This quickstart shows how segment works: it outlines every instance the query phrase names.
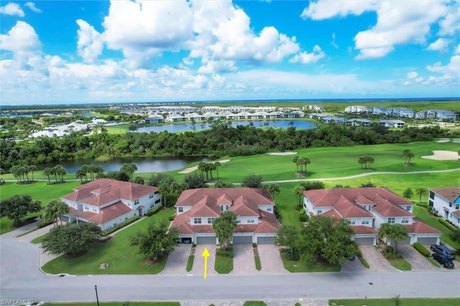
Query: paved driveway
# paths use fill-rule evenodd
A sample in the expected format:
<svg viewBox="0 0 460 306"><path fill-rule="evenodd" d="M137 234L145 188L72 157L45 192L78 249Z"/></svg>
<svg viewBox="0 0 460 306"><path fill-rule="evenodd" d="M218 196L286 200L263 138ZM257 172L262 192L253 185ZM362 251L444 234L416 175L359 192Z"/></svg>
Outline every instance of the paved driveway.
<svg viewBox="0 0 460 306"><path fill-rule="evenodd" d="M290 273L285 270L280 254L279 248L275 245L267 244L258 245L258 250L261 262L262 269L259 273L265 274L265 273L269 274Z"/></svg>
<svg viewBox="0 0 460 306"><path fill-rule="evenodd" d="M359 247L361 251L364 258L368 263L370 268L368 269L371 271L375 271L384 272L386 271L393 272L398 270L392 266L391 265L383 256L377 248L371 245L363 245Z"/></svg>
<svg viewBox="0 0 460 306"><path fill-rule="evenodd" d="M190 254L191 245L178 245L175 249L168 257L167 262L164 269L161 273L167 275L176 275L180 274L184 275L188 273L186 270L187 261Z"/></svg>
<svg viewBox="0 0 460 306"><path fill-rule="evenodd" d="M413 247L409 245L402 245L398 247L398 250L403 256L412 266L412 271L416 271L437 270L441 270L439 269L434 266L422 255Z"/></svg>
<svg viewBox="0 0 460 306"><path fill-rule="evenodd" d="M198 245L196 246L194 263L192 271L191 271L193 275L198 276L203 276L204 268L204 260L202 256L202 253L205 247L208 249L210 255L208 258L208 267L207 272L208 276L217 274L214 269L215 255L216 245Z"/></svg>
<svg viewBox="0 0 460 306"><path fill-rule="evenodd" d="M248 244L237 244L233 246L234 250L233 269L232 274L243 275L252 274L257 273L255 266L254 254L252 245Z"/></svg>

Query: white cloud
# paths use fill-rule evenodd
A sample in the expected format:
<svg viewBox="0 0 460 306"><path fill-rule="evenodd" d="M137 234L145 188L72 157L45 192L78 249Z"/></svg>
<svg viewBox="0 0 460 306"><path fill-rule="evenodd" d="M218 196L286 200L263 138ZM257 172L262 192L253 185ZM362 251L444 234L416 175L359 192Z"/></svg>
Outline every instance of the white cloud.
<svg viewBox="0 0 460 306"><path fill-rule="evenodd" d="M24 12L21 8L17 3L8 3L7 5L0 7L0 14L3 14L13 16L23 17L25 16Z"/></svg>
<svg viewBox="0 0 460 306"><path fill-rule="evenodd" d="M288 62L295 63L309 64L318 62L321 59L325 57L325 53L322 50L318 45L315 45L312 52L310 53L305 52L301 52L293 56Z"/></svg>
<svg viewBox="0 0 460 306"><path fill-rule="evenodd" d="M23 5L25 6L31 10L36 13L42 13L42 10L38 8L34 2L27 2Z"/></svg>
<svg viewBox="0 0 460 306"><path fill-rule="evenodd" d="M423 43L430 30L431 25L441 22L440 26L443 29L458 19L455 12L458 11L458 7L452 1L442 0L426 0L422 1L416 0L365 0L361 1L353 0L319 0L310 3L301 14L302 18L309 18L316 20L331 18L335 16L360 15L367 11L371 11L377 13L377 22L374 26L367 30L359 32L355 37L355 48L360 51L356 59L366 59L383 57L394 50L395 46L410 43ZM456 15L452 17L441 19L445 16L450 16L450 14Z"/></svg>
<svg viewBox="0 0 460 306"><path fill-rule="evenodd" d="M434 51L438 51L443 52L447 51L448 46L450 41L447 39L443 38L439 38L428 46L427 49L427 50Z"/></svg>
<svg viewBox="0 0 460 306"><path fill-rule="evenodd" d="M97 58L102 52L103 48L103 44L102 35L95 30L94 27L90 26L87 22L79 18L76 22L78 24L79 28L77 33L78 35L77 47L79 55L83 58L84 61L89 63L94 62Z"/></svg>
<svg viewBox="0 0 460 306"><path fill-rule="evenodd" d="M449 11L445 17L439 22L440 26L439 35L453 35L460 30L460 11L459 7L460 5L460 1L458 0L453 0L449 9Z"/></svg>
<svg viewBox="0 0 460 306"><path fill-rule="evenodd" d="M334 33L332 33L332 37L331 44L333 47L337 49L338 48L339 48L338 44L336 42L336 34Z"/></svg>
<svg viewBox="0 0 460 306"><path fill-rule="evenodd" d="M5 50L9 51L13 53L14 57L24 59L40 50L40 42L37 34L32 26L27 23L22 21L18 21L15 26L13 26L7 34L0 35L0 50Z"/></svg>

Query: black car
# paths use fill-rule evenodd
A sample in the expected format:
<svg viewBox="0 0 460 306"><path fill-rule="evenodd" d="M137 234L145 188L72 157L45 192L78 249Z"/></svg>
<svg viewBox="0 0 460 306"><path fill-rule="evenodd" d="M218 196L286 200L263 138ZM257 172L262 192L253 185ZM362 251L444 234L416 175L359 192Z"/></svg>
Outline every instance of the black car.
<svg viewBox="0 0 460 306"><path fill-rule="evenodd" d="M450 260L454 260L455 258L455 252L451 250L445 246L438 245L434 244L435 245L431 245L430 249L435 253L441 255L447 256Z"/></svg>
<svg viewBox="0 0 460 306"><path fill-rule="evenodd" d="M445 268L448 269L454 269L454 265L453 261L446 256L435 253L433 253L432 256L434 260L435 260Z"/></svg>

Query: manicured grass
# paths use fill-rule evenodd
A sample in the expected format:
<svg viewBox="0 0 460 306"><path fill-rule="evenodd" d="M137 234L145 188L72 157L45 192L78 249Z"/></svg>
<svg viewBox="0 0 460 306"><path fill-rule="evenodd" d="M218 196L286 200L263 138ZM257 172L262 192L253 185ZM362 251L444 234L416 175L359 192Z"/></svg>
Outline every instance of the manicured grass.
<svg viewBox="0 0 460 306"><path fill-rule="evenodd" d="M438 268L442 267L441 266L439 263L430 256L431 257L427 257L427 260L434 266Z"/></svg>
<svg viewBox="0 0 460 306"><path fill-rule="evenodd" d="M110 126L106 126L104 127L107 131L108 134L126 134L128 131L129 124L124 124L122 125Z"/></svg>
<svg viewBox="0 0 460 306"><path fill-rule="evenodd" d="M284 252L281 252L281 257L283 262L284 268L290 272L338 272L342 268L338 265L327 265L325 264L312 262L308 257L301 258L300 260L294 261L289 260Z"/></svg>
<svg viewBox="0 0 460 306"><path fill-rule="evenodd" d="M74 188L81 184L78 182L65 182L67 183L49 185L45 182L37 182L30 184L17 184L12 182L8 182L5 184L0 186L0 200L8 198L14 195L22 195L26 194L31 196L33 200L37 200L41 202L42 207L46 206L51 200L57 200L62 196L73 191ZM12 221L5 217L1 217L0 220L0 235L14 229ZM36 213L28 216L36 215L40 215L40 213Z"/></svg>
<svg viewBox="0 0 460 306"><path fill-rule="evenodd" d="M306 178L313 178L347 176L378 171L392 171L403 172L425 170L439 170L460 167L459 161L435 161L421 158L421 156L432 155L432 150L445 150L458 151L458 144L452 143L438 143L434 141L428 142L418 142L403 144L390 144L325 148L313 148L297 150L299 156L305 156L311 159ZM293 156L273 156L266 154L240 157L229 157L231 161L222 165L219 169L219 178L226 182L239 183L246 176L254 173L262 176L265 181L296 179L296 165L292 162ZM365 155L370 155L374 157L375 163L371 165L372 169L362 169L357 161L359 157ZM413 151L415 156L410 167L404 166L404 160L402 153L406 148ZM178 174L176 170L169 173L179 178L185 177L185 174Z"/></svg>
<svg viewBox="0 0 460 306"><path fill-rule="evenodd" d="M392 266L399 270L404 271L410 271L412 268L411 264L407 261L405 259L401 258L402 259L388 259L388 260Z"/></svg>
<svg viewBox="0 0 460 306"><path fill-rule="evenodd" d="M186 271L189 272L191 271L193 267L194 261L195 256L194 255L190 255L188 259L186 267Z"/></svg>
<svg viewBox="0 0 460 306"><path fill-rule="evenodd" d="M216 249L215 264L215 271L220 274L226 274L230 273L233 269L233 248L229 247L227 250L220 249L220 248Z"/></svg>
<svg viewBox="0 0 460 306"><path fill-rule="evenodd" d="M368 263L364 257L362 256L357 256L362 265L367 269L371 268L370 267Z"/></svg>
<svg viewBox="0 0 460 306"><path fill-rule="evenodd" d="M138 232L146 229L149 223L154 222L168 222L168 218L173 212L174 208L169 208L163 210L152 216L144 219L118 233L110 240L104 243L97 243L85 254L76 258L66 258L61 256L45 264L42 268L45 272L55 274L63 273L76 274L156 274L162 271L166 262L166 258L154 264L147 263L144 256L138 253L138 248L130 245L130 237L134 235ZM102 263L108 264L108 269L99 269Z"/></svg>
<svg viewBox="0 0 460 306"><path fill-rule="evenodd" d="M140 305L145 306L180 306L180 302L130 302L126 301L128 302L100 302L100 305L109 306L136 306ZM74 306L72 305L79 306L93 306L96 304L94 303L45 303L44 306Z"/></svg>
<svg viewBox="0 0 460 306"><path fill-rule="evenodd" d="M260 271L262 267L261 268L261 263L260 256L254 256L256 270L259 271Z"/></svg>
<svg viewBox="0 0 460 306"><path fill-rule="evenodd" d="M39 236L35 238L30 242L34 244L39 244L43 242L44 240L48 235L49 234L45 234L40 236Z"/></svg>
<svg viewBox="0 0 460 306"><path fill-rule="evenodd" d="M242 305L245 306L266 306L267 304L265 302L261 301L247 301Z"/></svg>
<svg viewBox="0 0 460 306"><path fill-rule="evenodd" d="M400 306L431 306L435 305L450 306L455 306L460 304L460 298L400 298ZM361 306L365 305L370 306L395 306L395 300L391 299L347 299L333 300L329 300L329 306Z"/></svg>

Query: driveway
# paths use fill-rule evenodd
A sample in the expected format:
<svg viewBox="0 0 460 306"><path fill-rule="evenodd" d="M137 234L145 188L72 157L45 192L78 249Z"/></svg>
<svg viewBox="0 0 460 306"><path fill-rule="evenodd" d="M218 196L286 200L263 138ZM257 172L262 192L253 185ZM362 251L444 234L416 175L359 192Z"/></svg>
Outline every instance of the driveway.
<svg viewBox="0 0 460 306"><path fill-rule="evenodd" d="M372 271L387 272L385 271L391 272L398 271L397 269L392 266L391 265L383 256L377 248L371 245L363 245L359 247L361 251L364 258L368 262L370 269L368 270Z"/></svg>
<svg viewBox="0 0 460 306"><path fill-rule="evenodd" d="M281 257L279 249L276 245L263 244L258 245L258 250L261 262L262 269L259 273L265 274L269 274L290 273L285 270Z"/></svg>
<svg viewBox="0 0 460 306"><path fill-rule="evenodd" d="M202 253L205 247L206 248L207 248L209 252L210 256L208 258L208 265L207 274L208 276L217 274L214 269L215 255L216 245L198 245L196 246L194 263L192 271L191 271L193 275L203 277L204 269L204 258L202 257Z"/></svg>
<svg viewBox="0 0 460 306"><path fill-rule="evenodd" d="M161 274L170 275L177 275L181 274L184 275L188 273L186 270L187 261L190 254L191 245L178 245L172 253L169 254L165 267Z"/></svg>
<svg viewBox="0 0 460 306"><path fill-rule="evenodd" d="M233 269L232 274L241 275L253 274L258 272L255 267L254 253L252 245L248 244L237 244L233 246L234 250Z"/></svg>
<svg viewBox="0 0 460 306"><path fill-rule="evenodd" d="M440 269L434 266L422 255L413 247L409 245L402 245L398 247L398 250L403 256L412 266L412 271L417 271L436 270L440 270Z"/></svg>
<svg viewBox="0 0 460 306"><path fill-rule="evenodd" d="M340 272L349 273L364 273L368 271L368 269L363 266L357 256L354 260L351 260L344 264L341 269Z"/></svg>

